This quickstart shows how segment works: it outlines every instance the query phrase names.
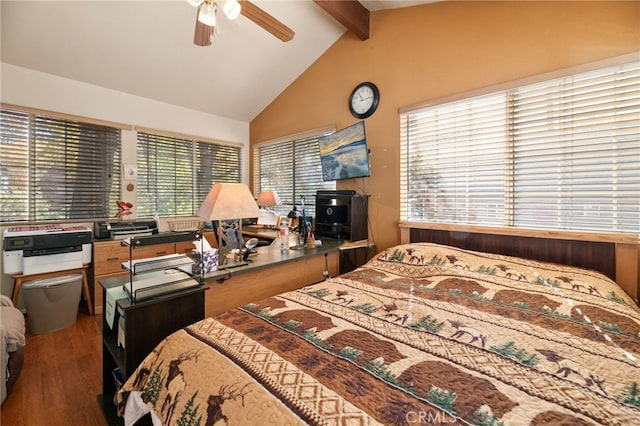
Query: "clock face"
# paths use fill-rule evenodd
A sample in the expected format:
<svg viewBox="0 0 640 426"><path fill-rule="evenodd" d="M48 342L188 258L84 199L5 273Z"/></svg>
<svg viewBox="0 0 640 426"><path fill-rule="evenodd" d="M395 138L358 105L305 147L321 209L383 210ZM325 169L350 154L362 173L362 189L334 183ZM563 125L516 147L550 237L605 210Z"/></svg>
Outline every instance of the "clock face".
<svg viewBox="0 0 640 426"><path fill-rule="evenodd" d="M372 83L366 82L358 85L351 94L349 103L351 114L357 118L366 118L373 114L378 106L379 100L379 92L377 87Z"/></svg>

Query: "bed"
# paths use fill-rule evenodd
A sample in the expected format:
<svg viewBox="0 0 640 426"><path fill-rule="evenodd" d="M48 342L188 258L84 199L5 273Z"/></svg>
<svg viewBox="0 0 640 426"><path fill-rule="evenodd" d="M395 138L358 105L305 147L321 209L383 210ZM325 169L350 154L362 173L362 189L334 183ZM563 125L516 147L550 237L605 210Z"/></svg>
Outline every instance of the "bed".
<svg viewBox="0 0 640 426"><path fill-rule="evenodd" d="M199 322L172 334L153 350L115 396L119 411L128 425L145 415L159 424L341 424L348 425L434 423L495 425L554 424L640 424L640 308L616 283L598 271L427 242L408 242L380 252L358 269L319 283L251 304Z"/></svg>

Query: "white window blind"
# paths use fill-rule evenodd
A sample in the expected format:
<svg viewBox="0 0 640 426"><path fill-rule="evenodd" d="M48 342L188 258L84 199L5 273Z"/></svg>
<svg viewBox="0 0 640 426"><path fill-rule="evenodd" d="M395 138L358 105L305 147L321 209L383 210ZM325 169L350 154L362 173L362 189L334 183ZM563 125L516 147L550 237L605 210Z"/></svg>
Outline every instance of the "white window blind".
<svg viewBox="0 0 640 426"><path fill-rule="evenodd" d="M138 181L137 208L139 217L150 217L156 214L163 215L195 215L214 182L240 182L240 147L203 142L169 136L138 132L137 157Z"/></svg>
<svg viewBox="0 0 640 426"><path fill-rule="evenodd" d="M216 183L237 183L241 182L241 151L240 147L206 142L196 142L195 145L195 198L194 213L197 213L202 203L211 189L211 186Z"/></svg>
<svg viewBox="0 0 640 426"><path fill-rule="evenodd" d="M0 114L0 206L0 217L3 222L18 221L72 220L104 218L114 216L118 209L116 204L120 191L120 129L2 108Z"/></svg>
<svg viewBox="0 0 640 426"><path fill-rule="evenodd" d="M587 73L516 89L512 94L511 104L514 162L514 222L515 226L572 229L614 230L639 232L640 215L640 62L594 72Z"/></svg>
<svg viewBox="0 0 640 426"><path fill-rule="evenodd" d="M409 220L436 220L440 218L448 222L502 224L504 217L505 140L506 128L504 117L506 107L504 94L497 94L478 98L413 113L403 123L403 171L406 201L404 213Z"/></svg>
<svg viewBox="0 0 640 426"><path fill-rule="evenodd" d="M259 145L254 148L254 189L256 194L266 190L275 190L281 199L283 206L300 206L301 196L305 197L306 214L311 216L315 214L315 195L317 190L330 190L335 189L335 181L323 182L318 140L321 135L309 137L269 144Z"/></svg>
<svg viewBox="0 0 640 426"><path fill-rule="evenodd" d="M501 92L412 111L401 114L401 217L406 220L557 229L640 232L640 63L636 62L520 87Z"/></svg>

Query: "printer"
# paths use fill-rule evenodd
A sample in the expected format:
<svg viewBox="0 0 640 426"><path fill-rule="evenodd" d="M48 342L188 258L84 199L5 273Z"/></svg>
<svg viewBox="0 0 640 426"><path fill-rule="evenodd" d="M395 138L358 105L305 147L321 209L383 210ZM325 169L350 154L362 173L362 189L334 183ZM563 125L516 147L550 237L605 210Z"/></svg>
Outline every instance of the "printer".
<svg viewBox="0 0 640 426"><path fill-rule="evenodd" d="M138 221L132 221L128 222L124 221L116 221L112 222L104 221L94 223L95 239L110 239L114 240L123 239L135 236L145 236L159 233L158 232L158 223L154 220L142 220Z"/></svg>
<svg viewBox="0 0 640 426"><path fill-rule="evenodd" d="M91 263L92 251L92 232L90 228L79 226L64 227L57 225L31 225L6 228L3 234L3 273L8 274L22 274L26 275L80 268L85 264Z"/></svg>

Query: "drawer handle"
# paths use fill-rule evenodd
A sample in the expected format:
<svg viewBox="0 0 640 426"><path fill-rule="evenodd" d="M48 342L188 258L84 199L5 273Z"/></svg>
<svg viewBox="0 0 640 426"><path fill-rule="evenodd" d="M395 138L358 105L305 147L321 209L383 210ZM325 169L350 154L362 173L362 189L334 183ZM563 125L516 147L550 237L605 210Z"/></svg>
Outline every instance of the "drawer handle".
<svg viewBox="0 0 640 426"><path fill-rule="evenodd" d="M156 252L156 256L161 256L166 254L166 251L159 251L161 252Z"/></svg>
<svg viewBox="0 0 640 426"><path fill-rule="evenodd" d="M113 257L111 258L107 258L107 261L115 261L119 260L119 257Z"/></svg>

